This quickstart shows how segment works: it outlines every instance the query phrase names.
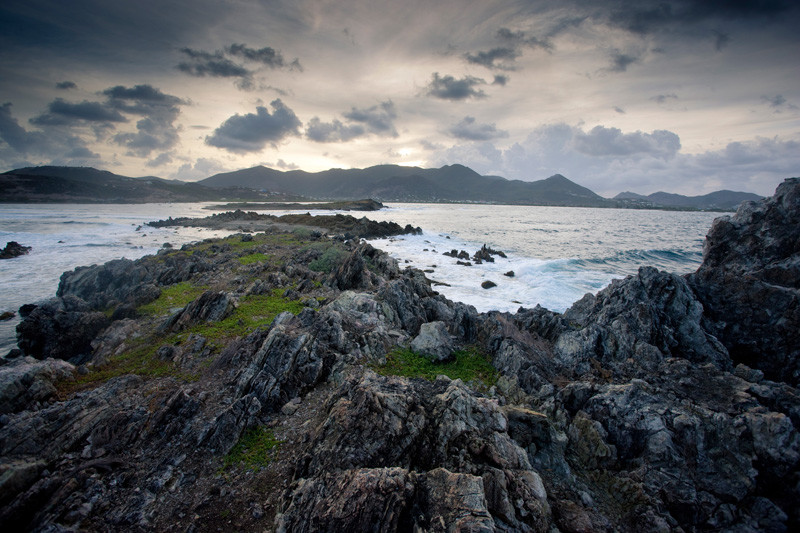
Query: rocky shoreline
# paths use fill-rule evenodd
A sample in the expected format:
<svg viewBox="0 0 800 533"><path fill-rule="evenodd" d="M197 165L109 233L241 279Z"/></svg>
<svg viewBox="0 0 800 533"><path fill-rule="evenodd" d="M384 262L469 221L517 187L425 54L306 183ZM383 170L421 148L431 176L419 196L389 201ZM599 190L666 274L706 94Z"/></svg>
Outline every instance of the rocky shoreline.
<svg viewBox="0 0 800 533"><path fill-rule="evenodd" d="M647 268L579 301L561 315L542 308L484 313L436 294L422 272L406 268L352 234L334 238L309 228L241 235L64 273L55 299L20 309L19 351L0 368L0 517L5 531L582 531L788 531L800 528L800 368L800 284L800 179L792 178L763 202L743 204L734 216L716 220L705 243L703 264L696 273L680 276ZM248 214L224 223L241 224Z"/></svg>
<svg viewBox="0 0 800 533"><path fill-rule="evenodd" d="M370 220L365 217L357 218L344 214L329 215L291 214L278 216L237 209L200 218L183 217L147 222L150 227L199 227L220 230L237 230L245 232L272 231L277 229L290 231L301 228L307 231L339 235L346 240L359 238L366 239L386 237L405 234L420 234L423 230L408 225L402 227L396 223L384 221L378 222Z"/></svg>

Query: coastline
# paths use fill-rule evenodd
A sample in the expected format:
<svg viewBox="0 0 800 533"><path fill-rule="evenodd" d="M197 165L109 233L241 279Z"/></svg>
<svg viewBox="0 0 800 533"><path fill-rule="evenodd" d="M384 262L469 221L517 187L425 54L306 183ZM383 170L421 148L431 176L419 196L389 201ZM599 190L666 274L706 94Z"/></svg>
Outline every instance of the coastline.
<svg viewBox="0 0 800 533"><path fill-rule="evenodd" d="M561 315L541 308L485 313L441 297L420 270L402 270L390 257L353 237L333 240L313 231L275 232L205 242L132 261L118 261L65 273L56 299L26 312L25 355L60 355L75 362L25 357L1 367L4 412L0 440L6 484L2 521L25 530L57 525L91 530L181 527L207 531L219 527L304 529L324 522L346 530L370 522L388 530L449 524L541 531L583 522L590 529L650 530L667 528L792 526L798 524L795 476L800 458L796 292L778 287L797 277L793 229L800 214L800 180L786 180L775 197L713 224L698 273L680 277L648 268L581 300ZM389 370L411 345L443 348L450 363L490 361L497 375L415 378ZM275 442L275 454L251 467L236 461L236 448L248 439ZM773 318L756 314L767 289ZM78 479L72 499L62 488ZM742 235L763 235L754 244Z"/></svg>

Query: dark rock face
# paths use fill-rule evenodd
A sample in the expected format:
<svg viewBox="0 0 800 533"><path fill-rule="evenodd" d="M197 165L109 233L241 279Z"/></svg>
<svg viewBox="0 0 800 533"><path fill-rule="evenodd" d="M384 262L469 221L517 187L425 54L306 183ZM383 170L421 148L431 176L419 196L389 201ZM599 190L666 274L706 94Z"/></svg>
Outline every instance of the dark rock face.
<svg viewBox="0 0 800 533"><path fill-rule="evenodd" d="M21 256L29 253L32 247L21 245L15 241L9 241L6 245L0 252L0 259L9 259Z"/></svg>
<svg viewBox="0 0 800 533"><path fill-rule="evenodd" d="M220 292L206 291L198 298L190 303L184 308L173 315L161 326L162 330L166 331L170 330L175 331L179 331L191 325L206 322L217 322L226 318L232 313L236 305L235 299L226 293Z"/></svg>
<svg viewBox="0 0 800 533"><path fill-rule="evenodd" d="M175 258L170 255L68 273L60 298L19 310L26 328L20 343L27 352L91 354L92 363L115 356L142 327L154 332L164 320L137 316L131 290L162 286L162 279L186 279L213 288L184 307L169 323L175 344L157 335L152 360L171 366L177 375L163 377L124 375L62 398L59 387L88 369L57 360L22 357L0 366L0 523L10 531L276 530L283 531L417 531L788 531L800 529L800 397L795 382L798 346L795 335L797 247L789 236L798 228L800 180L788 180L775 197L715 224L706 247L706 260L696 274L682 277L648 268L576 303L562 315L542 308L480 314L468 305L445 300L419 270L400 271L396 263L367 244L346 243L350 258L328 278L308 271L302 249L278 271L255 265L243 268L226 245L210 244L208 256ZM433 335L443 344L471 345L490 357L500 377L488 391L443 376L434 381L377 374L390 351ZM229 339L220 346L185 327L226 318L235 299L291 288L310 304L295 316L286 311L245 336ZM282 444L275 461L262 469L224 468L223 458L248 430L267 427ZM121 310L109 328L92 322L97 305ZM130 274L130 285L102 276L116 269ZM744 358L742 345L758 350L759 358Z"/></svg>
<svg viewBox="0 0 800 533"><path fill-rule="evenodd" d="M800 224L800 178L792 178L779 185L775 195L760 202L745 202L733 217L723 217L715 221L704 244L704 260L697 272L688 278L705 309L708 329L728 347L732 360L762 370L768 378L789 382L796 386L800 383L800 240L797 235Z"/></svg>
<svg viewBox="0 0 800 533"><path fill-rule="evenodd" d="M92 352L91 341L111 322L104 314L93 310L82 300L74 296L68 296L63 298L53 298L29 311L17 328L18 345L25 354L41 359L49 357L60 359L87 359Z"/></svg>

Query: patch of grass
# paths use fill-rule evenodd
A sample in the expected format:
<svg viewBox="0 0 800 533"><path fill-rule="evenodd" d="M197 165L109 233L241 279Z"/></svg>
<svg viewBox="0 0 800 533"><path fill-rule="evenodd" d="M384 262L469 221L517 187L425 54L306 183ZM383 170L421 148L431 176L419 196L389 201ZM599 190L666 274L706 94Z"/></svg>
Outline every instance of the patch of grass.
<svg viewBox="0 0 800 533"><path fill-rule="evenodd" d="M196 380L199 376L182 372L173 362L160 360L156 354L157 349L166 344L172 344L176 343L177 335L166 338L150 339L139 343L121 355L112 357L106 365L95 369L84 375L79 375L73 380L64 380L57 383L56 387L60 397L65 398L75 392L87 389L113 378L125 375L132 374L147 378L172 377L186 381Z"/></svg>
<svg viewBox="0 0 800 533"><path fill-rule="evenodd" d="M312 261L308 264L308 268L317 272L330 273L341 265L348 256L348 253L337 245L333 244L326 248L320 257Z"/></svg>
<svg viewBox="0 0 800 533"><path fill-rule="evenodd" d="M470 347L454 352L454 360L444 363L434 362L423 356L415 353L411 349L398 347L387 355L385 364L372 367L376 372L382 375L393 375L413 378L417 377L432 381L439 375L445 375L452 379L459 379L474 386L480 390L486 390L496 384L498 377L498 372L492 365L488 357L475 347Z"/></svg>
<svg viewBox="0 0 800 533"><path fill-rule="evenodd" d="M192 285L189 281L182 282L163 288L160 295L156 300L138 307L137 311L144 315L157 316L167 315L171 309L184 306L199 297L209 287Z"/></svg>
<svg viewBox="0 0 800 533"><path fill-rule="evenodd" d="M239 305L232 315L225 319L215 323L199 324L189 328L188 332L200 334L210 341L215 342L225 339L248 334L259 326L268 325L280 313L288 311L296 315L302 311L303 307L302 302L289 300L282 296L284 289L274 289L270 295L253 295L245 296L239 301Z"/></svg>
<svg viewBox="0 0 800 533"><path fill-rule="evenodd" d="M275 436L273 430L259 426L246 431L241 437L237 443L225 457L223 461L225 468L237 465L241 465L249 469L259 469L268 465L276 458L279 448L283 441L278 440Z"/></svg>
<svg viewBox="0 0 800 533"><path fill-rule="evenodd" d="M270 256L266 254L256 252L239 257L238 260L242 265L248 265L261 262L266 262L270 260Z"/></svg>

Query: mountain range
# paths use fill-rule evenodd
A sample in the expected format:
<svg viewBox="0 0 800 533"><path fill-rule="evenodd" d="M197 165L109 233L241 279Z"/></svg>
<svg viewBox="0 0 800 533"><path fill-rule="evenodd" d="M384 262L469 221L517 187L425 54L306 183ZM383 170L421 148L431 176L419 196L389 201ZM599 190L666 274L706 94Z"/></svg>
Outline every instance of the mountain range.
<svg viewBox="0 0 800 533"><path fill-rule="evenodd" d="M315 198L336 199L374 198L381 201L420 202L483 202L503 204L578 206L600 207L608 205L608 200L560 175L533 182L510 180L495 176L483 176L468 167L456 164L430 169L392 165L382 165L361 169L334 169L314 173L297 170L283 172L262 166L214 175L198 183L212 187L225 187L236 186L264 190L286 192Z"/></svg>
<svg viewBox="0 0 800 533"><path fill-rule="evenodd" d="M110 172L89 167L72 167L42 166L21 168L0 174L0 202L5 203L136 203L213 201L225 199L265 200L264 195L250 189L224 188L211 188L198 184L149 176L136 178L121 176Z"/></svg>
<svg viewBox="0 0 800 533"><path fill-rule="evenodd" d="M311 199L340 200L367 198L392 202L451 202L565 206L732 210L742 201L760 199L756 194L728 191L721 191L701 196L691 197L660 192L645 196L629 192L621 193L613 199L607 199L559 174L537 181L508 180L502 177L481 175L466 166L455 164L431 169L393 165L382 165L361 169L334 169L318 172L308 172L300 170L282 171L262 166L218 174L193 183L154 177L131 178L88 167L27 167L0 174L0 202L92 202L115 203L182 202L232 200L254 201Z"/></svg>
<svg viewBox="0 0 800 533"><path fill-rule="evenodd" d="M638 203L645 207L670 207L683 208L733 210L744 201L759 201L760 196L750 193L725 190L720 190L705 195L692 197L659 191L646 196L630 192L622 192L613 198L617 200L630 203L634 206Z"/></svg>

